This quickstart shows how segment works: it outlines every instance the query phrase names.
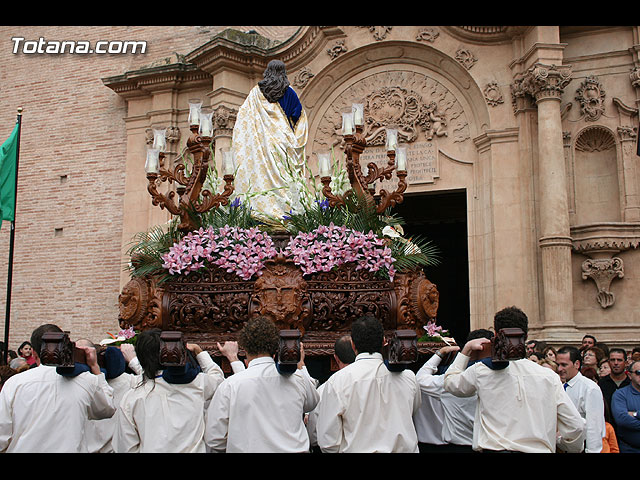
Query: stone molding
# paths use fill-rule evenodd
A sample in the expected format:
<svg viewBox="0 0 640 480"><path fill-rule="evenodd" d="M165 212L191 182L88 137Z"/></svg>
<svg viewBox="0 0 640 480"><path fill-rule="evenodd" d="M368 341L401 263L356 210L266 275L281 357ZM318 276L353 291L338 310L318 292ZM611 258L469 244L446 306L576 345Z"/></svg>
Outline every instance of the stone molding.
<svg viewBox="0 0 640 480"><path fill-rule="evenodd" d="M640 223L612 222L604 222L575 226L571 227L572 246L574 251L588 256L607 255L613 255L628 250L640 247Z"/></svg>

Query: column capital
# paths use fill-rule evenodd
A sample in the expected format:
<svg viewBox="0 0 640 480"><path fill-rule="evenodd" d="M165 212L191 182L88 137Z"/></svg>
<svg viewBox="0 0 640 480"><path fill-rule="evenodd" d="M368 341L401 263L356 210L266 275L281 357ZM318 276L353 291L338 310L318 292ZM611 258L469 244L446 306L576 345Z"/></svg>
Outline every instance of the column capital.
<svg viewBox="0 0 640 480"><path fill-rule="evenodd" d="M540 63L536 63L525 72L517 75L514 79L515 90L525 93L535 98L536 102L547 99L560 99L564 89L571 80L572 71L570 66L564 65L547 65Z"/></svg>

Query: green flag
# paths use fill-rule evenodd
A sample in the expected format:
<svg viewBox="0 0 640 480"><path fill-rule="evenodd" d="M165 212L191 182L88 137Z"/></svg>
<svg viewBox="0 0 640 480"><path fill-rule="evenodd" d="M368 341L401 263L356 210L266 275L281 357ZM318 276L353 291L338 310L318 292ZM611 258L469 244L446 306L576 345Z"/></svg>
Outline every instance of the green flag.
<svg viewBox="0 0 640 480"><path fill-rule="evenodd" d="M19 130L19 122L15 127L8 139L4 142L0 148L0 225L2 220L14 221L15 213L16 180Z"/></svg>

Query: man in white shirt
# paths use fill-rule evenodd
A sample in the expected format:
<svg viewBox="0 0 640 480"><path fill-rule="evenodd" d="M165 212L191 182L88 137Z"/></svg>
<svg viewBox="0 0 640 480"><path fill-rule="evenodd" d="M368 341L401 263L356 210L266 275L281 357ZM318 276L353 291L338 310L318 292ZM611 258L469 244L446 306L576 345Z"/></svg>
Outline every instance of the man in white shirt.
<svg viewBox="0 0 640 480"><path fill-rule="evenodd" d="M603 446L602 440L606 433L604 414L604 401L601 389L598 384L580 373L581 362L580 357L580 352L576 347L566 346L559 349L556 355L556 361L558 365L558 372L568 395L586 422L586 436L584 448L585 453L600 453Z"/></svg>
<svg viewBox="0 0 640 480"><path fill-rule="evenodd" d="M304 424L304 415L314 409L318 401L318 395L315 384L301 363L294 373L281 373L276 365L275 358L279 343L279 331L272 321L263 317L257 317L249 320L240 333L238 341L246 354L247 368L243 367L239 359L228 356L234 373L223 382L216 392L206 412L205 442L210 451L233 453L306 453L310 451L309 437Z"/></svg>
<svg viewBox="0 0 640 480"><path fill-rule="evenodd" d="M190 358L184 367L163 367L160 362L161 332L158 328L141 332L136 342L135 350L143 372L139 377L136 386L125 393L116 412L117 423L112 442L115 453L205 453L204 435L205 423L205 410L218 387L224 379L224 372L213 360L208 352L204 351L196 344L186 343Z"/></svg>
<svg viewBox="0 0 640 480"><path fill-rule="evenodd" d="M343 335L334 343L334 358L339 370L351 364L355 361L355 353L352 348L351 337L348 335ZM318 450L316 428L318 412L316 408L308 414L306 424L309 434L310 442L312 449ZM318 387L318 393L320 397L325 384L324 383Z"/></svg>
<svg viewBox="0 0 640 480"><path fill-rule="evenodd" d="M137 376L142 374L142 368L137 358L133 344L126 343L118 347L110 346L105 349L105 374L108 384L113 388L114 404L117 409L125 393L136 386L138 381ZM89 453L113 453L112 439L116 426L117 414L109 418L98 420L89 420L86 429L87 444ZM127 367L132 373L127 372Z"/></svg>
<svg viewBox="0 0 640 480"><path fill-rule="evenodd" d="M421 431L431 424L440 426L440 432L434 432L434 437L440 441L427 446L419 445L421 451L460 453L472 452L473 429L477 403L477 396L473 395L469 397L458 397L444 390L444 374L437 374L442 361L452 354L459 351L460 346L447 346L442 347L431 356L420 369L416 375L422 394L422 406L414 418L419 439ZM428 401L440 403L442 414L439 419L432 418L431 410L422 415L425 405ZM478 329L468 334L467 341L477 338L493 338L493 332L485 329Z"/></svg>
<svg viewBox="0 0 640 480"><path fill-rule="evenodd" d="M90 369L74 376L62 376L54 366L40 365L39 356L42 344L42 335L47 332L63 332L60 328L51 324L46 324L39 327L32 333L31 342L38 366L13 376L4 385L0 393L0 452L43 453L87 453L85 429L88 419L99 419L111 417L115 411L113 393L98 365L95 348L79 347L86 353L86 366Z"/></svg>
<svg viewBox="0 0 640 480"><path fill-rule="evenodd" d="M391 372L385 364L382 354L384 331L380 320L372 316L365 316L352 323L351 337L356 358L353 363L336 372L325 382L321 398L318 404L317 435L318 444L323 452L376 453L418 453L418 440L412 417L421 405L420 389L413 372L407 369L399 372Z"/></svg>
<svg viewBox="0 0 640 480"><path fill-rule="evenodd" d="M474 425L473 450L486 452L554 453L557 445L566 452L580 452L584 438L584 421L562 387L559 376L553 371L527 359L495 363L488 357L466 368L468 364L491 340L481 338L468 341L445 373L444 389L457 396L471 396L477 393L478 403ZM521 328L526 335L528 329L528 320L526 314L516 307L507 307L494 315L494 329L497 333L504 328Z"/></svg>

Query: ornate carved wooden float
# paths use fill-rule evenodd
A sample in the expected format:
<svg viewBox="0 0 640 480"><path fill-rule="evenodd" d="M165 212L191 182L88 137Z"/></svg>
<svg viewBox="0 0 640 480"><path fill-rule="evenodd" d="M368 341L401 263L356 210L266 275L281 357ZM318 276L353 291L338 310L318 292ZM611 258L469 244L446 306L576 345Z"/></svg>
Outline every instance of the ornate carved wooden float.
<svg viewBox="0 0 640 480"><path fill-rule="evenodd" d="M331 357L336 339L350 331L352 321L365 314L372 314L381 320L389 339L398 338L397 331L415 332L415 339L425 335L424 325L435 320L439 302L438 288L426 278L421 268L395 275L390 281L364 269L357 269L354 264L346 263L327 272L304 274L291 258L281 254L291 237L288 233L271 233L272 238L281 253L266 261L261 275L247 281L214 265L199 271L178 275L161 284L155 276L133 276L123 288L119 298L119 321L122 329L131 327L140 331L152 328L182 332L185 341L197 343L214 356L220 356L216 343L235 339L247 320L253 316L262 315L271 318L280 330L299 330L306 356ZM233 189L233 170L226 170L224 192L215 195L203 188L209 161L211 138L201 135L197 125L191 125L192 134L187 145L194 159L190 175L185 175L185 165L178 165L172 170L163 166L164 154L160 152L147 171L148 189L155 204L181 218L180 230L186 233L194 230L193 212L201 213L228 203ZM331 176L321 174L322 192L331 207L345 207L348 195L359 195L380 214L403 200L406 172L405 161L400 161L397 168L395 147L387 149L388 163L383 169L371 163L365 176L358 160L366 145L361 125L356 125L353 133L344 136L347 171L351 189L341 196L330 191ZM377 199L368 187L377 180L390 179L394 170L399 184L394 192L382 191ZM177 184L176 190L163 195L156 189L161 180ZM430 353L442 343L417 342L418 352Z"/></svg>

